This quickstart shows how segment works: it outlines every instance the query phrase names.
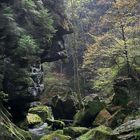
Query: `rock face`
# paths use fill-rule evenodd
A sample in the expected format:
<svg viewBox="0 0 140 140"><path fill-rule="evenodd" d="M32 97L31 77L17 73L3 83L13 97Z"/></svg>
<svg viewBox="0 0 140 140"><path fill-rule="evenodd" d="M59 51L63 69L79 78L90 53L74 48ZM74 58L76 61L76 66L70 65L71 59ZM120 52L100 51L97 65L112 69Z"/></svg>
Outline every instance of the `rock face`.
<svg viewBox="0 0 140 140"><path fill-rule="evenodd" d="M44 0L35 1L31 0L32 1L4 1L0 2L1 11L0 20L1 25L0 30L0 35L2 47L0 49L0 58L2 55L2 61L0 60L3 64L0 73L0 91L3 90L8 96L8 102L7 106L10 106L10 111L14 117L15 121L21 120L25 117L31 102L38 100L40 95L44 89L43 80L43 70L42 63L46 62L50 62L66 58L66 54L64 52L65 49L63 36L66 34L73 33L70 25L64 14L64 4L63 0L59 0L59 2L50 1ZM9 8L8 11L6 11L7 4ZM10 13L6 15L5 12Z"/></svg>

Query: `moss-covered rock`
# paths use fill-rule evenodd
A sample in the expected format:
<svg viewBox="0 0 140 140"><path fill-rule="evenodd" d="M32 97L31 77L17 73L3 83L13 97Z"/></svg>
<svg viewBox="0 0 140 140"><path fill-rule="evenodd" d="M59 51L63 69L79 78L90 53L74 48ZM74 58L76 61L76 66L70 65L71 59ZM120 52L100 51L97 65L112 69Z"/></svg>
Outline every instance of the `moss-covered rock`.
<svg viewBox="0 0 140 140"><path fill-rule="evenodd" d="M4 108L2 104L0 102L0 140L30 140L32 139L29 133L29 132L26 131L21 129L11 122L11 120L9 119L11 116L8 111Z"/></svg>
<svg viewBox="0 0 140 140"><path fill-rule="evenodd" d="M70 136L65 136L67 135L60 134L56 132L54 132L50 134L42 137L40 140L56 140L54 139L63 140L72 140Z"/></svg>
<svg viewBox="0 0 140 140"><path fill-rule="evenodd" d="M72 137L73 138L79 137L81 135L89 131L89 129L85 127L67 127L63 129L65 135L68 135Z"/></svg>
<svg viewBox="0 0 140 140"><path fill-rule="evenodd" d="M74 118L74 125L78 125L88 127L92 125L92 123L96 117L99 112L104 108L104 104L101 102L100 103L99 97L95 94L91 94L93 95L86 96L84 99L84 108L77 112Z"/></svg>
<svg viewBox="0 0 140 140"><path fill-rule="evenodd" d="M65 123L64 122L59 120L54 120L48 119L45 121L49 124L47 125L51 125L51 128L54 130L63 129L65 127Z"/></svg>
<svg viewBox="0 0 140 140"><path fill-rule="evenodd" d="M29 109L29 113L40 115L38 116L41 117L41 118L44 122L48 119L52 119L53 117L52 112L50 107L42 105L40 105Z"/></svg>
<svg viewBox="0 0 140 140"><path fill-rule="evenodd" d="M27 120L28 126L32 126L43 123L42 119L36 114L34 114L28 113L27 118Z"/></svg>
<svg viewBox="0 0 140 140"><path fill-rule="evenodd" d="M78 140L117 140L115 136L112 135L112 130L110 128L103 126L99 126L99 127L89 130L88 132L78 138Z"/></svg>

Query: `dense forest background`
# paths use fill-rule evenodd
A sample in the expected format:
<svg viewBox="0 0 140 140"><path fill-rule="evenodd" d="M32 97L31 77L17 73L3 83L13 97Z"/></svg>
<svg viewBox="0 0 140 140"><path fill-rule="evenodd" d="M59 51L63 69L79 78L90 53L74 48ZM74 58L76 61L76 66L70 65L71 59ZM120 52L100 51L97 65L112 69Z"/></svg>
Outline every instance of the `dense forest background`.
<svg viewBox="0 0 140 140"><path fill-rule="evenodd" d="M53 84L54 87L53 92L58 93L59 87L67 88L59 91L61 92L64 90L64 93L69 91L75 92L79 92L82 96L86 95L90 93L100 93L104 96L110 96L113 92L113 81L120 76L138 78L139 76L139 12L139 8L138 1L132 1L134 2L126 1L122 2L106 1L107 0L99 1L90 1L73 1L65 2L67 15L74 29L74 33L66 37L66 49L69 56L65 63L61 62L52 64L48 66L52 75L52 68L54 71L54 78L46 78L46 83L51 84L52 80L57 80L56 75L58 75L58 80L62 79L61 81L62 83L56 81L56 85ZM62 84L63 86L58 85Z"/></svg>
<svg viewBox="0 0 140 140"><path fill-rule="evenodd" d="M140 0L45 0L0 0L0 139L4 140L94 140L140 140L140 19Z"/></svg>

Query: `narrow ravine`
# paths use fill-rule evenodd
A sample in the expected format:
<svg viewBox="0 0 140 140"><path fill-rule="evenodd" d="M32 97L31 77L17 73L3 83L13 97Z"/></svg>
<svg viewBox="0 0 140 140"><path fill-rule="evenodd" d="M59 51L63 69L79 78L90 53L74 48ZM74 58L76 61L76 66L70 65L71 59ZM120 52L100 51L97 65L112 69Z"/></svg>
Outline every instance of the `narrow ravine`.
<svg viewBox="0 0 140 140"><path fill-rule="evenodd" d="M140 37L139 39L140 31L140 7L139 0L47 0L1 0L0 3L0 140L140 140Z"/></svg>

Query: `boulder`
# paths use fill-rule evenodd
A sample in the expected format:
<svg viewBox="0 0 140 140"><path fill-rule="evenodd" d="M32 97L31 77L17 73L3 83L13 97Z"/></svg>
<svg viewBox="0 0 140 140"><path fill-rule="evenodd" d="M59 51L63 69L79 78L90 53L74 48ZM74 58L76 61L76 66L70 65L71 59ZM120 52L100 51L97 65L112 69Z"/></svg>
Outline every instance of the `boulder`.
<svg viewBox="0 0 140 140"><path fill-rule="evenodd" d="M135 140L139 140L140 138L140 119L136 119L138 120L132 120L125 123L116 128L113 132L114 133L112 134L117 136L119 140L130 140L134 139Z"/></svg>
<svg viewBox="0 0 140 140"><path fill-rule="evenodd" d="M33 107L29 109L29 113L36 114L45 122L47 119L53 119L53 117L52 112L50 107L43 105L38 105L40 106Z"/></svg>
<svg viewBox="0 0 140 140"><path fill-rule="evenodd" d="M76 104L74 99L71 97L63 97L65 98L58 96L56 96L52 98L52 107L53 113L55 118L59 119L63 119L72 120L76 112L76 107L75 103Z"/></svg>
<svg viewBox="0 0 140 140"><path fill-rule="evenodd" d="M113 98L112 103L116 106L120 105L122 106L126 106L131 100L134 104L133 107L136 106L136 107L140 105L139 98L140 98L139 94L140 88L140 81L133 78L127 77L120 77L116 79L115 78L114 85L114 90L115 94Z"/></svg>
<svg viewBox="0 0 140 140"><path fill-rule="evenodd" d="M25 140L30 140L32 139L30 133L22 129L21 129L11 122L10 118L11 116L8 111L4 108L2 104L0 102L0 140L23 140L27 139Z"/></svg>
<svg viewBox="0 0 140 140"><path fill-rule="evenodd" d="M93 95L86 96L84 99L84 108L77 112L74 118L74 125L78 125L87 127L92 126L92 122L93 122L100 111L104 108L104 105L101 101L100 103L99 97L95 94L91 94Z"/></svg>
<svg viewBox="0 0 140 140"><path fill-rule="evenodd" d="M103 126L99 126L99 127L89 130L88 132L78 138L77 140L117 140L116 136L113 136L112 134L112 130L110 128Z"/></svg>
<svg viewBox="0 0 140 140"><path fill-rule="evenodd" d="M27 122L29 127L32 127L38 124L39 124L43 123L42 119L36 114L34 114L28 113L27 116Z"/></svg>
<svg viewBox="0 0 140 140"><path fill-rule="evenodd" d="M67 127L63 129L65 135L68 135L72 137L73 138L79 137L79 136L84 134L85 133L89 131L89 129L85 127Z"/></svg>
<svg viewBox="0 0 140 140"><path fill-rule="evenodd" d="M106 125L107 127L108 123L108 119L111 118L111 114L105 109L101 110L100 112L97 116L93 123L93 125L96 125L94 126L99 125Z"/></svg>
<svg viewBox="0 0 140 140"><path fill-rule="evenodd" d="M51 125L51 128L54 130L63 129L65 127L65 123L64 122L59 120L54 120L48 119L45 121L49 124L47 125Z"/></svg>

